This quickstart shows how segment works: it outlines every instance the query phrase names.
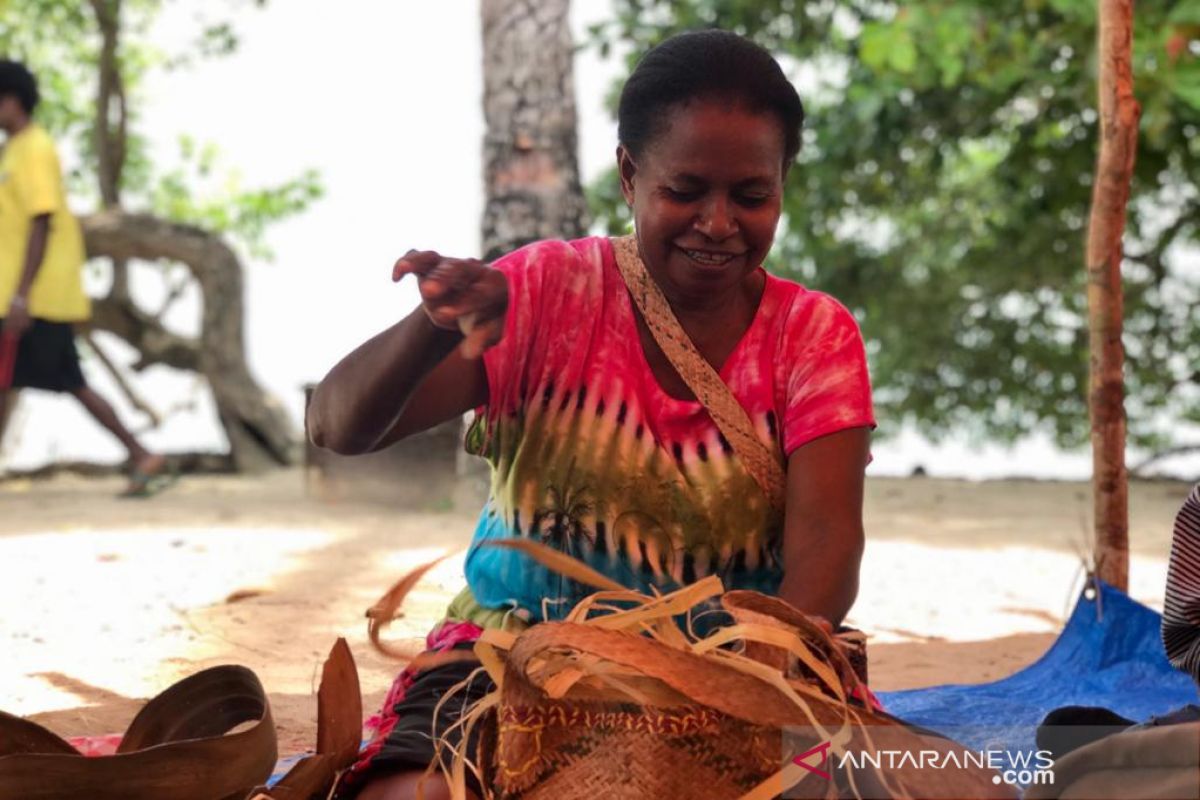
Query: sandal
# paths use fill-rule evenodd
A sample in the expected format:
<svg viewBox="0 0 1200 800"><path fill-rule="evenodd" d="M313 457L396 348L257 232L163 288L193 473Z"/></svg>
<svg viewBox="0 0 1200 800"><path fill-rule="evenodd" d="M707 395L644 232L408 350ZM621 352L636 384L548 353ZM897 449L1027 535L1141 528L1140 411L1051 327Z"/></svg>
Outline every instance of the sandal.
<svg viewBox="0 0 1200 800"><path fill-rule="evenodd" d="M155 496L171 486L178 481L179 477L178 471L164 466L157 471L147 473L135 467L131 472L128 487L117 496L121 498L145 499Z"/></svg>

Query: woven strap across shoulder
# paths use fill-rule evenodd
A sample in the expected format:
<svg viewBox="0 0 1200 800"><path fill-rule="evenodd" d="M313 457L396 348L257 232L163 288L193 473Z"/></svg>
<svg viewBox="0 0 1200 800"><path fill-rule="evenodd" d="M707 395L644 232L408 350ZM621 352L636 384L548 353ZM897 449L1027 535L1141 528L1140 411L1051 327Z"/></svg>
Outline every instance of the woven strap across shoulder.
<svg viewBox="0 0 1200 800"><path fill-rule="evenodd" d="M782 512L785 504L786 477L783 465L768 446L756 433L747 413L717 372L699 352L676 318L659 286L654 282L641 259L634 235L611 239L618 267L634 301L654 338L678 373L708 412L742 463L764 492L772 506Z"/></svg>

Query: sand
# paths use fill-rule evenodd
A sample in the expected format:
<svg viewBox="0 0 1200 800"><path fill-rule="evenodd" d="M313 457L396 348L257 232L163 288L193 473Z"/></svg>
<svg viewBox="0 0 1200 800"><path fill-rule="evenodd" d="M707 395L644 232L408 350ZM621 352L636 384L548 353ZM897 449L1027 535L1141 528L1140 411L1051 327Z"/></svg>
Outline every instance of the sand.
<svg viewBox="0 0 1200 800"><path fill-rule="evenodd" d="M201 668L224 663L241 663L255 670L270 694L283 752L299 752L315 742L315 684L321 663L337 636L346 636L357 661L368 713L379 704L397 666L370 650L363 612L389 584L413 566L468 542L475 515L431 495L427 510L326 502L307 494L298 470L253 478L196 477L149 501L115 500L119 480L60 477L48 481L0 483L0 609L0 709L37 720L65 737L121 732L145 698ZM1078 590L1089 514L1088 487L1077 483L1013 481L978 483L928 479L870 479L867 498L868 540L860 596L850 620L870 634L872 686L881 690L997 679L1035 660L1052 642ZM1135 483L1131 493L1131 595L1160 609L1172 518L1190 487L1176 482ZM460 560L450 559L425 579L394 628L395 638L423 636L462 582Z"/></svg>

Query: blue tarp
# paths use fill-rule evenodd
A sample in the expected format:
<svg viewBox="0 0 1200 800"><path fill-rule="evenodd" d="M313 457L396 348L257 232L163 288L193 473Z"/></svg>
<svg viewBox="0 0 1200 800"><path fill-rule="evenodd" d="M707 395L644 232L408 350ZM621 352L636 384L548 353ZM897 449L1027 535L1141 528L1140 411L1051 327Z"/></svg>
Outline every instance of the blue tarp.
<svg viewBox="0 0 1200 800"><path fill-rule="evenodd" d="M1036 663L1008 677L992 683L972 685L945 685L921 689L882 693L878 695L887 711L913 724L941 731L971 747L993 746L1001 741L1010 752L1034 750L1036 727L1050 710L1067 705L1100 706L1139 722L1199 700L1197 687L1191 677L1173 668L1166 659L1160 637L1160 615L1112 587L1098 581L1084 590L1062 633L1048 651ZM977 731L977 741L972 741L972 731Z"/></svg>

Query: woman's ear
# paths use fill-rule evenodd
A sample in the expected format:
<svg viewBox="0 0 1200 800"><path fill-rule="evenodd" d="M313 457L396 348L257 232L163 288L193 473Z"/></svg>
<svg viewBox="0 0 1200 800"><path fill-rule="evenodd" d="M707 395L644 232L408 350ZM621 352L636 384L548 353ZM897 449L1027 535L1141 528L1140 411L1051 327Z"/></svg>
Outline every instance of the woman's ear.
<svg viewBox="0 0 1200 800"><path fill-rule="evenodd" d="M638 168L626 146L620 143L616 152L619 175L622 193L628 206L632 208L634 201L634 177Z"/></svg>

